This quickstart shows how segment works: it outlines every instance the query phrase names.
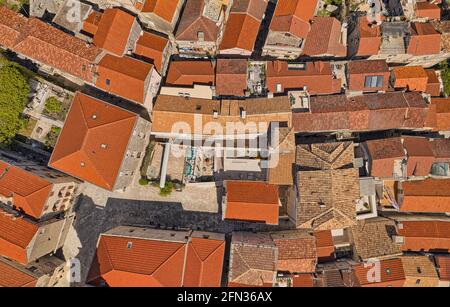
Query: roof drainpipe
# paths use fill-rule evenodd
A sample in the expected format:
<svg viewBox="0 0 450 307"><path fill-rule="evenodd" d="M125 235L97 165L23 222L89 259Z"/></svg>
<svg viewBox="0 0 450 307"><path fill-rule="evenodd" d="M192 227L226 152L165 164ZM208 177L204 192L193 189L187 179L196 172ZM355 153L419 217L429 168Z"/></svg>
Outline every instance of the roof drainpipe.
<svg viewBox="0 0 450 307"><path fill-rule="evenodd" d="M171 148L171 141L170 139L168 143L166 143L164 154L163 157L163 162L161 167L160 186L161 189L165 187L167 171L168 162L169 160L169 156Z"/></svg>

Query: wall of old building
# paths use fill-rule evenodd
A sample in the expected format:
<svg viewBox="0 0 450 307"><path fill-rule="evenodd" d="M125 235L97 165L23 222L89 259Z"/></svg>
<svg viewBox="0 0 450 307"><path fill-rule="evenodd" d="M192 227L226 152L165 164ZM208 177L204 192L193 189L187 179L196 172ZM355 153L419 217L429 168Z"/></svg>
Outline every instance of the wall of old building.
<svg viewBox="0 0 450 307"><path fill-rule="evenodd" d="M143 157L145 156L145 152L147 144L148 144L151 127L151 123L141 118L139 118L136 124L135 128L131 137L117 178L115 183L114 190L118 190L123 189L129 186L132 182L135 175L139 171Z"/></svg>

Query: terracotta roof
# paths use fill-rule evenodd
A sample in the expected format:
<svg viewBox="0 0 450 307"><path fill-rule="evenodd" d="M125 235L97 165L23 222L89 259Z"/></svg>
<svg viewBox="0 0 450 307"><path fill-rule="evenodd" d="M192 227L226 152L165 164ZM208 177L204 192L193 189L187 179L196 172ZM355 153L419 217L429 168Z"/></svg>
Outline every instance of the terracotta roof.
<svg viewBox="0 0 450 307"><path fill-rule="evenodd" d="M317 0L281 0L277 2L273 18L270 25L270 30L274 31L287 32L299 38L306 38L307 35L311 28L309 21L313 18L318 2Z"/></svg>
<svg viewBox="0 0 450 307"><path fill-rule="evenodd" d="M154 67L153 65L130 57L118 57L111 55L107 55L102 58L97 67L97 72L98 76L94 84L99 88L105 91L122 97L137 103L143 104L146 103L147 80Z"/></svg>
<svg viewBox="0 0 450 307"><path fill-rule="evenodd" d="M92 11L90 15L88 16L86 20L84 20L82 29L83 31L88 33L93 36L95 35L98 30L98 28L100 21L102 17L102 12Z"/></svg>
<svg viewBox="0 0 450 307"><path fill-rule="evenodd" d="M127 44L135 21L135 17L117 8L105 9L98 26L98 28L94 36L93 43L97 46L106 50L118 56L122 56L126 51Z"/></svg>
<svg viewBox="0 0 450 307"><path fill-rule="evenodd" d="M314 276L311 274L296 274L292 276L293 286L294 287L314 287Z"/></svg>
<svg viewBox="0 0 450 307"><path fill-rule="evenodd" d="M431 23L421 23L415 22L411 24L411 35L407 51L408 54L417 55L423 55L436 54L440 53L441 49L441 33L437 32Z"/></svg>
<svg viewBox="0 0 450 307"><path fill-rule="evenodd" d="M328 143L305 145L301 145L297 146L297 187L299 196L299 200L297 204L296 221L297 226L301 228L312 228L315 230L326 230L349 227L356 223L356 219L355 200L359 198L359 192L358 171L353 165L354 155L353 142L342 142L340 143Z"/></svg>
<svg viewBox="0 0 450 307"><path fill-rule="evenodd" d="M118 176L127 147L138 118L136 114L80 93L76 93L72 105L61 133L50 160L49 166L106 189L113 190Z"/></svg>
<svg viewBox="0 0 450 307"><path fill-rule="evenodd" d="M410 255L406 256L402 256L401 258L406 279L404 287L437 287L439 282L439 278L434 264L432 260L427 256L419 256Z"/></svg>
<svg viewBox="0 0 450 307"><path fill-rule="evenodd" d="M243 181L226 181L226 188L227 192L226 197L226 206L224 214L225 219L241 220L245 221L262 222L269 224L277 225L279 216L279 203L278 186L267 184L263 182Z"/></svg>
<svg viewBox="0 0 450 307"><path fill-rule="evenodd" d="M269 234L258 234L247 232L233 232L230 250L230 264L228 280L232 286L239 284L253 286L258 286L273 285L276 277L277 249Z"/></svg>
<svg viewBox="0 0 450 307"><path fill-rule="evenodd" d="M441 10L437 3L431 3L427 1L423 1L425 2L419 2L415 3L415 13L417 17L427 18L432 19L440 20Z"/></svg>
<svg viewBox="0 0 450 307"><path fill-rule="evenodd" d="M367 146L370 156L374 160L392 158L402 159L406 155L403 149L403 145L401 137L393 137L395 138L379 139L366 141L365 143Z"/></svg>
<svg viewBox="0 0 450 307"><path fill-rule="evenodd" d="M142 7L141 12L146 13L152 13L171 23L172 23L176 14L178 5L181 0L174 0L170 1L162 0L146 0Z"/></svg>
<svg viewBox="0 0 450 307"><path fill-rule="evenodd" d="M305 62L306 66L304 70L296 69L290 69L287 61L271 61L267 63L267 87L270 92L275 93L277 92L277 85L280 84L283 92L292 89L300 89L304 87L307 87L308 92L313 95L318 94L329 94L340 93L342 80L340 79L334 79L330 62Z"/></svg>
<svg viewBox="0 0 450 307"><path fill-rule="evenodd" d="M428 221L400 221L401 225L398 226L398 235L404 237L404 242L401 248L405 251L411 250L412 251L450 251L450 222L446 221L436 221L430 220Z"/></svg>
<svg viewBox="0 0 450 307"><path fill-rule="evenodd" d="M267 6L267 0L244 0L234 2L229 15L220 47L220 50L234 49L235 48L245 50L251 53L255 44L263 15Z"/></svg>
<svg viewBox="0 0 450 307"><path fill-rule="evenodd" d="M244 124L248 122L258 123L258 127L268 126L270 122L279 121L286 121L290 126L291 116L291 110L289 101L287 96L283 97L240 100L212 100L159 95L156 100L152 115L152 132L171 132L177 122L182 122L187 123L190 130L182 133L193 134L198 134L199 131L198 122L194 119L201 114L202 134L206 135L217 134L232 134L236 132L227 131L227 124L234 122L240 122ZM213 123L221 125L223 131L211 130ZM240 115L241 107L246 111L246 120L242 119ZM218 117L214 118L214 111L218 112Z"/></svg>
<svg viewBox="0 0 450 307"><path fill-rule="evenodd" d="M435 139L429 143L434 156L436 162L450 162L450 139Z"/></svg>
<svg viewBox="0 0 450 307"><path fill-rule="evenodd" d="M19 168L0 161L0 194L6 197L12 197L13 206L17 209L35 218L40 218L45 205L52 189L52 183L38 176Z"/></svg>
<svg viewBox="0 0 450 307"><path fill-rule="evenodd" d="M165 238L170 231L160 231L161 235L157 233L152 237L142 237L130 235L102 234L99 241L96 254L89 273L88 282L96 284L102 281L111 287L159 287L163 286L216 287L220 286L225 245L224 240L212 239L192 234L190 238L177 239L175 234L173 239Z"/></svg>
<svg viewBox="0 0 450 307"><path fill-rule="evenodd" d="M431 69L427 69L426 71L428 78L427 86L426 89L426 93L430 94L432 96L440 96L440 91L441 93L440 86L440 82L438 77L436 74L435 70Z"/></svg>
<svg viewBox="0 0 450 307"><path fill-rule="evenodd" d="M405 212L420 212L441 213L450 212L450 179L439 179L427 178L426 180L402 181L403 199L400 203L400 211Z"/></svg>
<svg viewBox="0 0 450 307"><path fill-rule="evenodd" d="M450 281L450 256L448 255L438 255L440 256L435 256L436 262L437 263L440 280L449 281Z"/></svg>
<svg viewBox="0 0 450 307"><path fill-rule="evenodd" d="M268 183L278 185L293 186L293 173L296 156L295 137L295 133L291 127L281 128L280 126L278 135L279 143L277 146L273 145L274 148L269 157L268 178Z"/></svg>
<svg viewBox="0 0 450 307"><path fill-rule="evenodd" d="M388 93L367 94L348 98L344 95L324 96L310 97L310 112L293 112L293 119L294 128L296 132L311 132L345 130L362 131L381 130L405 128L415 129L420 128L427 128L429 124L428 121L432 113L427 104L422 97L420 93L414 92L392 92Z"/></svg>
<svg viewBox="0 0 450 307"><path fill-rule="evenodd" d="M35 287L37 282L37 278L15 267L5 260L0 259L0 287Z"/></svg>
<svg viewBox="0 0 450 307"><path fill-rule="evenodd" d="M450 130L450 98L432 98L431 101L431 105L436 107L436 130Z"/></svg>
<svg viewBox="0 0 450 307"><path fill-rule="evenodd" d="M389 72L389 68L385 60L361 60L357 61L350 61L348 64L348 70L350 75L353 74L361 74L380 73L384 73Z"/></svg>
<svg viewBox="0 0 450 307"><path fill-rule="evenodd" d="M8 258L23 264L28 264L28 252L27 248L36 234L39 228L37 225L21 217L14 217L0 209L0 255Z"/></svg>
<svg viewBox="0 0 450 307"><path fill-rule="evenodd" d="M209 61L171 61L167 75L166 83L170 85L178 85L191 86L195 84L214 84L214 77L215 75L213 62Z"/></svg>
<svg viewBox="0 0 450 307"><path fill-rule="evenodd" d="M335 257L334 251L335 252L334 244L331 230L326 230L322 231L315 231L314 233L315 239L316 237L317 254L319 261L324 260L324 261L328 261L333 260Z"/></svg>
<svg viewBox="0 0 450 307"><path fill-rule="evenodd" d="M395 79L394 88L406 88L407 90L425 92L427 87L428 79L428 74L422 66L403 66L401 67L394 67L392 71L393 71L393 75Z"/></svg>
<svg viewBox="0 0 450 307"><path fill-rule="evenodd" d="M192 237L188 245L188 252L186 260L186 265L183 285L187 287L218 287L221 285L222 273L222 268L224 259L225 247L225 241L200 236L198 237Z"/></svg>
<svg viewBox="0 0 450 307"><path fill-rule="evenodd" d="M403 287L405 280L405 274L402 263L402 260L398 258L394 259L381 260L379 264L380 266L380 273L379 280L376 280L376 276L370 273L373 271L373 264L358 264L353 267L355 275L359 284L364 287L369 287L373 286L378 287L385 287L389 286L396 287Z"/></svg>
<svg viewBox="0 0 450 307"><path fill-rule="evenodd" d="M148 32L144 32L142 36L137 40L134 51L135 54L142 56L148 59L153 60L153 62L158 71L161 72L162 68L162 63L165 56L164 51L168 45L169 41L167 38Z"/></svg>
<svg viewBox="0 0 450 307"><path fill-rule="evenodd" d="M206 17L203 14L205 4L205 0L190 0L185 2L186 3L182 14L180 18L179 24L175 36L176 40L187 41L199 41L198 34L200 32L204 33L204 41L212 42L216 42L217 38L219 34L219 28L217 24L213 20Z"/></svg>
<svg viewBox="0 0 450 307"><path fill-rule="evenodd" d="M345 57L347 53L347 47L342 44L341 39L342 34L341 31L341 24L335 17L319 17L315 16L312 20L311 30L308 34L303 50L303 54L309 56L313 56L328 55L338 57Z"/></svg>
<svg viewBox="0 0 450 307"><path fill-rule="evenodd" d="M4 6L0 6L0 45L4 46L4 47L12 49L14 47L23 27L27 24L27 18L9 9Z"/></svg>
<svg viewBox="0 0 450 307"><path fill-rule="evenodd" d="M357 225L351 228L351 236L353 243L356 256L363 260L366 260L372 258L382 258L394 256L401 254L401 245L394 243L392 236L396 234L395 222L385 218L375 218L371 219L361 220L357 222Z"/></svg>
<svg viewBox="0 0 450 307"><path fill-rule="evenodd" d="M358 49L356 55L361 56L367 56L374 55L378 54L381 44L381 27L378 25L371 25L369 24L366 16L361 16L358 20L359 40Z"/></svg>
<svg viewBox="0 0 450 307"><path fill-rule="evenodd" d="M433 153L430 146L430 142L426 138L416 137L408 137L404 136L403 139L403 145L406 150L408 159L407 162L407 176L425 176L429 175L432 165L435 161Z"/></svg>
<svg viewBox="0 0 450 307"><path fill-rule="evenodd" d="M385 178L389 178L393 176L395 161L398 160L406 159L406 156L401 138L390 138L386 139L371 140L364 142L371 160L370 175L376 177Z"/></svg>
<svg viewBox="0 0 450 307"><path fill-rule="evenodd" d="M315 272L317 261L316 241L313 235L305 231L288 231L272 233L271 236L278 250L277 271L296 273L311 273Z"/></svg>
<svg viewBox="0 0 450 307"><path fill-rule="evenodd" d="M216 95L221 96L244 96L247 89L247 69L248 61L245 59L217 59L216 76Z"/></svg>
<svg viewBox="0 0 450 307"><path fill-rule="evenodd" d="M93 82L94 74L91 65L96 62L101 53L101 49L88 44L84 41L51 26L35 18L30 18L25 26L21 28L21 32L17 40L13 49L14 51L34 60L56 68L62 71L89 82Z"/></svg>

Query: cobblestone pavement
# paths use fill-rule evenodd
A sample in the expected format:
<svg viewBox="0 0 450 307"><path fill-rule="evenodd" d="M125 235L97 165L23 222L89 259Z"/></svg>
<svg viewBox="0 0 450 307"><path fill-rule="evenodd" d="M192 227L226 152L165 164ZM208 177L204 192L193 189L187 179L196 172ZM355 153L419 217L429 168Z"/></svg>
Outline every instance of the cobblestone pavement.
<svg viewBox="0 0 450 307"><path fill-rule="evenodd" d="M83 193L75 207L76 219L68 235L63 251L64 256L68 259L75 257L81 261L81 276L83 281L86 279L95 251L99 235L104 232L121 225L128 225L158 227L169 229L185 228L189 229L227 233L234 231L268 231L292 228L293 224L286 222L278 226L241 222L223 221L221 211L216 204L211 205L216 208L215 212L187 211L181 202L165 201L128 199L124 198L128 193L112 193L90 186L81 189ZM203 195L190 192L186 198L192 201L196 199L201 202ZM210 194L212 189L215 194L215 189L208 188L204 195ZM182 194L186 193L172 192Z"/></svg>

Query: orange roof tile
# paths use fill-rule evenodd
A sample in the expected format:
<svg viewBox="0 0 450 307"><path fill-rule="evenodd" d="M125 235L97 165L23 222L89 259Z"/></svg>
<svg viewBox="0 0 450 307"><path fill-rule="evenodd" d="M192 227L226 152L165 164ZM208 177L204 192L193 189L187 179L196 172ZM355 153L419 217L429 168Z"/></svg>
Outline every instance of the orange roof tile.
<svg viewBox="0 0 450 307"><path fill-rule="evenodd" d="M94 36L93 42L96 46L104 49L116 55L121 56L125 53L128 41L135 21L135 17L117 8L113 8L111 9L106 9L102 15L101 19L98 25L98 28Z"/></svg>
<svg viewBox="0 0 450 307"><path fill-rule="evenodd" d="M401 221L402 227L398 227L398 235L404 237L404 242L401 247L405 251L411 250L412 251L431 251L435 250L442 251L450 251L450 222L446 221L424 221Z"/></svg>
<svg viewBox="0 0 450 307"><path fill-rule="evenodd" d="M82 40L64 32L36 18L29 18L27 24L21 28L21 33L13 49L14 51L34 60L45 64L89 82L93 82L94 72L92 69L92 65L102 53L101 49L89 44Z"/></svg>
<svg viewBox="0 0 450 307"><path fill-rule="evenodd" d="M12 49L14 46L20 34L21 30L27 23L27 18L9 9L4 6L0 6L0 45L4 46L4 47Z"/></svg>
<svg viewBox="0 0 450 307"><path fill-rule="evenodd" d="M281 84L281 90L284 91L292 89L299 89L306 86L309 93L313 95L318 94L333 94L341 92L342 79L334 79L330 63L328 62L305 62L306 67L304 70L294 69L290 69L287 61L272 61L267 63L267 86L270 92L275 93L277 92L277 84Z"/></svg>
<svg viewBox="0 0 450 307"><path fill-rule="evenodd" d="M299 273L311 273L315 272L317 261L317 254L315 237L308 233L296 231L288 231L284 232L272 233L272 238L278 250L277 270L282 272Z"/></svg>
<svg viewBox="0 0 450 307"><path fill-rule="evenodd" d="M137 40L135 48L134 53L138 55L142 56L148 59L153 60L153 62L158 71L161 72L163 59L164 55L164 51L168 45L169 42L167 38L148 32L144 32L142 36Z"/></svg>
<svg viewBox="0 0 450 307"><path fill-rule="evenodd" d="M186 266L183 285L187 287L218 287L221 285L222 271L225 249L225 241L221 240L216 240L204 238L193 237L188 246L188 253L186 261Z"/></svg>
<svg viewBox="0 0 450 307"><path fill-rule="evenodd" d="M311 274L297 274L292 276L293 283L293 287L314 287L314 276Z"/></svg>
<svg viewBox="0 0 450 307"><path fill-rule="evenodd" d="M227 202L226 209L224 213L224 218L229 219L242 220L258 222L264 222L267 224L278 224L279 210L278 188L274 185L267 184L262 182L226 181L227 196L226 194Z"/></svg>
<svg viewBox="0 0 450 307"><path fill-rule="evenodd" d="M416 2L415 5L415 13L417 17L427 18L431 19L440 20L441 10L437 3L432 3L425 1L423 2Z"/></svg>
<svg viewBox="0 0 450 307"><path fill-rule="evenodd" d="M167 74L166 83L170 85L178 85L191 86L195 84L209 84L213 85L215 75L213 62L209 61L172 61Z"/></svg>
<svg viewBox="0 0 450 307"><path fill-rule="evenodd" d="M21 217L13 217L0 209L0 255L16 261L22 264L28 264L27 248L37 232L39 228L37 225Z"/></svg>
<svg viewBox="0 0 450 307"><path fill-rule="evenodd" d="M142 13L152 13L171 23L172 23L174 18L176 14L177 8L181 0L173 0L169 1L165 0L146 0L141 10Z"/></svg>
<svg viewBox="0 0 450 307"><path fill-rule="evenodd" d="M26 273L11 265L5 261L0 260L0 287L35 287L37 282L37 278Z"/></svg>
<svg viewBox="0 0 450 307"><path fill-rule="evenodd" d="M225 30L223 38L219 48L221 50L233 49L235 48L245 50L249 52L252 52L258 34L260 23L261 22L249 15L239 13L235 14L231 13L228 19Z"/></svg>
<svg viewBox="0 0 450 307"><path fill-rule="evenodd" d="M374 55L378 54L381 44L381 27L378 25L373 25L369 24L366 16L361 16L358 20L359 40L358 49L356 55L361 56L367 56Z"/></svg>
<svg viewBox="0 0 450 307"><path fill-rule="evenodd" d="M102 13L96 11L92 11L92 12L83 23L83 25L82 30L94 36L98 30L98 28L100 21L102 17Z"/></svg>
<svg viewBox="0 0 450 307"><path fill-rule="evenodd" d="M199 34L201 31L204 35L203 40L209 42L216 42L220 31L219 23L205 16L203 13L205 9L206 1L202 0L190 0L186 2L182 14L180 18L177 30L175 34L176 40L187 41L199 41Z"/></svg>
<svg viewBox="0 0 450 307"><path fill-rule="evenodd" d="M426 93L430 94L432 96L440 96L440 92L441 92L440 88L440 84L438 76L436 74L435 70L431 69L427 69L426 72L428 76L428 81L426 91Z"/></svg>
<svg viewBox="0 0 450 307"><path fill-rule="evenodd" d="M428 179L417 181L408 181L402 182L403 196L403 200L400 206L400 211L405 212L418 212L441 213L450 212L450 179L438 179L428 178Z"/></svg>
<svg viewBox="0 0 450 307"><path fill-rule="evenodd" d="M50 160L49 166L106 189L113 190L126 150L137 120L138 116L133 113L80 93L76 93L72 105L63 128Z"/></svg>
<svg viewBox="0 0 450 307"><path fill-rule="evenodd" d="M405 281L405 274L402 263L401 259L393 259L381 260L379 264L380 266L380 273L378 281L375 274L370 273L374 271L373 268L374 264L367 264L367 268L364 264L359 264L353 267L356 278L359 283L362 287L385 287L389 286L398 287L402 287Z"/></svg>
<svg viewBox="0 0 450 307"><path fill-rule="evenodd" d="M216 95L233 96L244 96L247 89L247 67L248 63L246 59L217 59L216 78Z"/></svg>
<svg viewBox="0 0 450 307"><path fill-rule="evenodd" d="M17 209L35 218L40 218L45 204L52 189L52 185L49 181L22 169L0 161L0 194L6 197L12 197L13 206Z"/></svg>
<svg viewBox="0 0 450 307"><path fill-rule="evenodd" d="M341 39L341 24L335 17L313 17L311 29L307 36L303 51L303 54L310 56L330 55L337 57L345 57L347 53L347 47L342 44Z"/></svg>
<svg viewBox="0 0 450 307"><path fill-rule="evenodd" d="M96 255L88 277L88 282L91 282L99 278L104 280L109 287L132 287L138 286L142 287L173 286L182 286L182 277L186 248L185 244L181 242L170 242L114 236L101 235ZM133 244L129 249L129 243Z"/></svg>
<svg viewBox="0 0 450 307"><path fill-rule="evenodd" d="M437 264L437 265L439 268L439 274L440 280L449 281L450 281L450 256L446 255L448 256L437 256L435 257Z"/></svg>
<svg viewBox="0 0 450 307"><path fill-rule="evenodd" d="M323 231L316 231L315 230L314 235L316 239L317 253L319 260L324 260L328 261L334 259L335 257L334 253L335 251L331 230L325 230Z"/></svg>
<svg viewBox="0 0 450 307"><path fill-rule="evenodd" d="M221 285L222 270L225 248L225 241L201 236L192 235L189 242L185 241L168 241L149 238L142 238L103 234L100 238L96 254L89 273L88 282L96 284L103 280L109 287L131 287L135 286L146 287L176 286L203 287L217 287Z"/></svg>
<svg viewBox="0 0 450 307"><path fill-rule="evenodd" d="M404 66L400 67L394 67L392 71L395 79L394 88L405 88L410 91L416 91L425 92L427 87L428 79L428 74L422 66Z"/></svg>
<svg viewBox="0 0 450 307"><path fill-rule="evenodd" d="M137 103L142 104L146 103L146 82L154 67L153 65L130 57L118 57L111 55L107 55L102 58L97 67L97 72L98 76L95 83L97 87L105 91L122 97Z"/></svg>
<svg viewBox="0 0 450 307"><path fill-rule="evenodd" d="M275 31L288 32L300 38L306 38L307 35L311 28L309 21L313 18L318 2L317 0L281 0L277 2L273 18L270 25L270 30Z"/></svg>
<svg viewBox="0 0 450 307"><path fill-rule="evenodd" d="M436 107L436 122L437 120L436 126L436 130L450 130L450 99L448 98L432 98L431 103L432 106Z"/></svg>
<svg viewBox="0 0 450 307"><path fill-rule="evenodd" d="M431 23L420 23L416 22L411 24L411 35L407 51L408 54L417 55L423 55L436 54L440 53L441 49L441 34L438 32L436 30Z"/></svg>

